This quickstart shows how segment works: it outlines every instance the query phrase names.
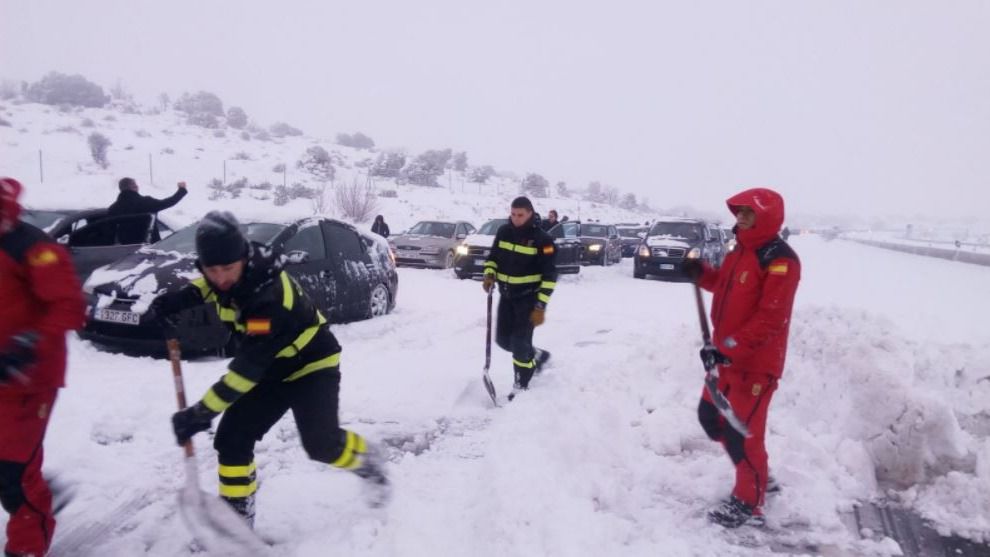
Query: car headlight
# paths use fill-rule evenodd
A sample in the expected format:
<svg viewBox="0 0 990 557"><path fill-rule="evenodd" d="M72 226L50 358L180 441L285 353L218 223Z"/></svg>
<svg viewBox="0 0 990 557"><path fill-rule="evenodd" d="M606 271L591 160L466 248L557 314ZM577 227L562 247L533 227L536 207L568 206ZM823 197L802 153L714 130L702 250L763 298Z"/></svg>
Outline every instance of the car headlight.
<svg viewBox="0 0 990 557"><path fill-rule="evenodd" d="M602 246L603 245L597 244L593 244L588 247L589 251L593 252L597 252L601 250Z"/></svg>
<svg viewBox="0 0 990 557"><path fill-rule="evenodd" d="M645 245L641 245L639 248L639 256L642 257L649 257L651 256L651 252L649 247Z"/></svg>
<svg viewBox="0 0 990 557"><path fill-rule="evenodd" d="M457 254L463 256L468 255L469 251L469 249L467 245L458 245L455 250Z"/></svg>
<svg viewBox="0 0 990 557"><path fill-rule="evenodd" d="M730 252L734 250L738 242L734 239L730 239L726 244L726 248L728 252Z"/></svg>
<svg viewBox="0 0 990 557"><path fill-rule="evenodd" d="M696 247L697 248L692 248L688 253L686 257L688 259L697 259L701 257L701 253L700 249Z"/></svg>

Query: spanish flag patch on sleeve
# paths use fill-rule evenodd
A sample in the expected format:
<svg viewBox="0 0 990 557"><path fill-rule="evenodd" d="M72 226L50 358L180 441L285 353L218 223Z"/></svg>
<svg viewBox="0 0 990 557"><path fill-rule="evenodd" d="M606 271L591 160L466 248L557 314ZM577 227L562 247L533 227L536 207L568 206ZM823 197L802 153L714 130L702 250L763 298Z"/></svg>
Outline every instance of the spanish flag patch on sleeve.
<svg viewBox="0 0 990 557"><path fill-rule="evenodd" d="M786 275L788 271L788 264L785 262L778 262L770 265L768 270L769 274L774 275Z"/></svg>
<svg viewBox="0 0 990 557"><path fill-rule="evenodd" d="M246 322L246 334L251 335L263 335L271 333L271 319L265 318L249 318Z"/></svg>
<svg viewBox="0 0 990 557"><path fill-rule="evenodd" d="M54 250L46 248L38 252L30 255L28 258L28 262L30 266L39 267L50 265L56 263L59 259Z"/></svg>
<svg viewBox="0 0 990 557"><path fill-rule="evenodd" d="M547 245L542 248L542 253L545 255L551 255L553 254L555 249L553 245L552 244L548 245Z"/></svg>

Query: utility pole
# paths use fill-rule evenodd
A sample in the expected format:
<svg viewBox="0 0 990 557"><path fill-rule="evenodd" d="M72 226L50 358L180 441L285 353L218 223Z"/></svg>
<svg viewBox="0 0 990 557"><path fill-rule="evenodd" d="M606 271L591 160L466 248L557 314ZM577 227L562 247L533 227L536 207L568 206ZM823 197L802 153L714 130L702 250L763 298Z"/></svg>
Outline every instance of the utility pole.
<svg viewBox="0 0 990 557"><path fill-rule="evenodd" d="M222 182L225 187L226 184L227 166L227 162L225 158L223 161L223 180Z"/></svg>
<svg viewBox="0 0 990 557"><path fill-rule="evenodd" d="M149 166L149 180L151 185L154 185L153 173L153 169L152 156L149 152L148 158Z"/></svg>

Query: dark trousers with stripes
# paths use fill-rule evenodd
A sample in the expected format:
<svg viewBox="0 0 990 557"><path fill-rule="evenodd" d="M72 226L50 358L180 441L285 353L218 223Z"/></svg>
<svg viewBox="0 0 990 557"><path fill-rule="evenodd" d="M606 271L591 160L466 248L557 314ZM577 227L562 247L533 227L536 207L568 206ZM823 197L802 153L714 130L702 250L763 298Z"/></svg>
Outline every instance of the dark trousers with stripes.
<svg viewBox="0 0 990 557"><path fill-rule="evenodd" d="M214 441L220 465L220 494L229 500L250 497L255 492L254 446L287 411L292 411L304 450L312 460L334 465L346 450L348 432L338 426L338 404L340 375L338 367L316 371L290 383L276 380L263 381L245 394L225 411L219 423Z"/></svg>
<svg viewBox="0 0 990 557"><path fill-rule="evenodd" d="M513 362L516 382L523 388L527 388L534 371L534 354L533 337L534 327L530 318L537 301L536 292L515 297L509 297L504 293L500 296L497 315L496 338L497 345L503 349L512 353Z"/></svg>
<svg viewBox="0 0 990 557"><path fill-rule="evenodd" d="M0 391L0 503L9 516L6 529L7 540L5 550L10 554L26 554L42 555L46 554L54 534L55 522L52 510L52 499L50 491L42 475L43 450L42 446L51 410L57 396L57 388L36 393L17 393Z"/></svg>
<svg viewBox="0 0 990 557"><path fill-rule="evenodd" d="M735 467L736 475L733 496L754 508L762 507L766 492L768 473L768 457L765 446L766 421L771 398L777 386L777 378L764 374L724 370L720 373L719 390L723 392L729 401L735 414L746 424L751 434L749 438L745 438L728 424L718 411L705 389L698 407L699 420L707 435L713 440L722 443Z"/></svg>

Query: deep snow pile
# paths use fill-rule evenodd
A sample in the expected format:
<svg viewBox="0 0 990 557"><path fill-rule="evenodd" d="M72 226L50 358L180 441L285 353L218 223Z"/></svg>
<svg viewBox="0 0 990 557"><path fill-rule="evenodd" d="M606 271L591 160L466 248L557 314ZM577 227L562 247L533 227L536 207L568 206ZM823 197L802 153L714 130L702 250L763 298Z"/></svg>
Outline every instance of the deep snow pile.
<svg viewBox="0 0 990 557"><path fill-rule="evenodd" d="M704 510L729 491L733 476L727 457L704 436L693 415L703 375L696 354L700 341L689 285L632 279L628 261L617 267L583 269L579 277L562 277L536 341L553 352L552 368L534 381L534 388L503 409L490 409L479 381L483 358L484 296L477 281L458 281L445 271L401 270L399 306L390 316L333 328L343 345L341 417L346 426L387 444L396 496L387 510L371 511L364 504L355 477L306 460L290 417L283 419L257 447L260 486L257 530L283 554L420 555L426 552L445 555L763 555L767 546L749 547L704 519ZM987 283L987 269L799 236L792 241L804 262L786 374L771 406L769 444L772 469L785 491L767 504L769 523L795 529L787 536L855 555L892 554L892 541L857 541L840 522L839 512L890 489L944 528L978 537L990 532L988 457L990 347L970 316L986 314L990 300L963 294L968 287ZM78 483L78 497L62 515L62 535L138 496L142 501L103 543L100 554L180 555L189 553L189 535L175 511L175 493L182 480L181 456L168 427L174 401L167 362L105 354L76 339L71 342L70 384L56 407L47 449L49 468ZM203 392L225 369L223 360L186 363L187 387L194 397ZM210 490L217 485L208 435L198 436L201 482ZM511 384L510 356L496 349L491 369L498 389L504 394ZM961 313L951 295L925 302L938 293L956 292L967 304ZM850 261L869 261L870 272L850 273ZM916 277L892 283L890 277Z"/></svg>

